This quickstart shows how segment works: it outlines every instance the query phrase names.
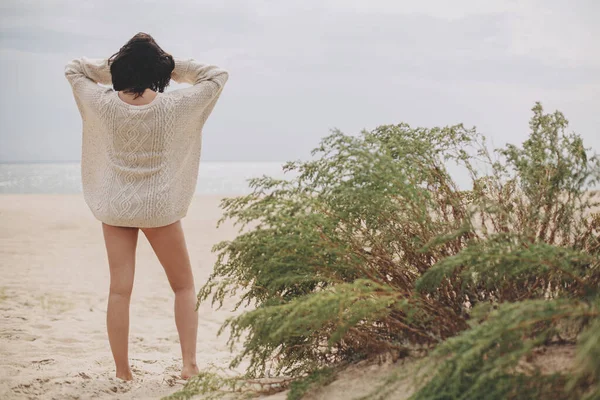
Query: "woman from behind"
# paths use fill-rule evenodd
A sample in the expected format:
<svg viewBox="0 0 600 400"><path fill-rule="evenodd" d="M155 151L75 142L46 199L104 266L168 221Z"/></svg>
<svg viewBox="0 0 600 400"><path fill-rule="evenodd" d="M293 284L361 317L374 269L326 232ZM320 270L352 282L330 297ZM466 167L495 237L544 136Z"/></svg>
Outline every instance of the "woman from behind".
<svg viewBox="0 0 600 400"><path fill-rule="evenodd" d="M228 72L214 65L201 63L192 58L176 58L161 49L149 34L141 32L130 39L119 51L108 58L75 58L65 65L65 75L71 86L76 104L82 118L82 149L81 168L84 199L95 218L101 222L110 273L110 281L106 320L109 341L116 367L116 377L126 380L133 379L128 356L129 308L134 278L136 248L139 230L143 232L164 269L175 296L174 308L182 355L181 377L186 379L198 373L196 350L198 320L194 279L181 221L186 215L196 187L201 149L203 126L211 113L228 79ZM191 86L164 93L171 79Z"/></svg>

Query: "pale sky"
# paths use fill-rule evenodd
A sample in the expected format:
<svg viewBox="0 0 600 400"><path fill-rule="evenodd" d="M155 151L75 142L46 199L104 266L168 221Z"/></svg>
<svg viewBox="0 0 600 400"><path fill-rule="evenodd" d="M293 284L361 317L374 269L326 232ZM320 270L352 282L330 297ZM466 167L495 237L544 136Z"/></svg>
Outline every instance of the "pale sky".
<svg viewBox="0 0 600 400"><path fill-rule="evenodd" d="M29 161L78 161L81 155L81 120L69 85L64 76L64 64L76 57L109 57L137 32L149 32L163 49L178 57L189 57L226 68L231 77L203 131L202 161L281 161L310 158L310 152L333 127L352 135L379 125L406 122L414 126L442 126L463 122L467 127L475 126L498 146L508 142L518 144L527 138L530 113L535 101L541 101L547 111L561 110L588 147L600 152L600 4L597 0L549 1L510 1L292 0L162 1L2 0L0 7L0 162ZM167 91L186 86L172 82Z"/></svg>

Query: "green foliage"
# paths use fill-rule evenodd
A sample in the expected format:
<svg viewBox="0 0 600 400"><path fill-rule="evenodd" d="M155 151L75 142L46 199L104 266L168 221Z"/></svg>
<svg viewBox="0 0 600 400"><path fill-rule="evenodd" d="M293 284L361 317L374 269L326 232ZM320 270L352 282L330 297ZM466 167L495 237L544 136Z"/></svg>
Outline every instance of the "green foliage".
<svg viewBox="0 0 600 400"><path fill-rule="evenodd" d="M581 399L586 400L596 400L600 399L600 318L596 317L590 325L582 332L578 341L577 356L575 362L579 367L568 381L567 390L572 390L584 385L589 385L593 388ZM600 309L600 302L596 302L596 310Z"/></svg>
<svg viewBox="0 0 600 400"><path fill-rule="evenodd" d="M244 344L230 366L249 360L246 380L282 374L298 379L288 397L300 398L310 387L330 381L329 367L388 352L404 355L417 348L434 348L426 365L426 375L414 399L543 398L556 391L556 398L573 399L575 395L595 398L599 380L600 338L598 304L600 281L600 214L592 212L600 203L589 190L600 182L600 159L585 149L579 135L564 133L569 123L560 112L545 115L539 102L533 109L529 137L521 146L509 145L489 153L483 136L461 125L439 128L412 128L406 124L386 125L353 137L334 130L312 153L314 160L289 162L283 169L296 172L296 178L278 180L266 176L250 179L252 194L222 200L223 217L218 224L230 219L241 227L237 238L214 245L218 256L214 271L198 294L199 303L211 297L212 303L221 306L225 298L236 295L240 303L253 305L251 309L227 320L221 329L230 328L229 345ZM523 360L533 357L539 348L560 343L578 343L578 369L549 375L523 365ZM472 177L472 189L461 191L445 167L450 162L461 166ZM203 377L202 390L213 387L212 378Z"/></svg>
<svg viewBox="0 0 600 400"><path fill-rule="evenodd" d="M524 298L542 298L548 290L548 285L560 288L566 296L579 297L586 295L597 295L597 289L600 284L600 272L598 256L568 248L555 246L544 243L529 243L521 241L515 234L496 234L483 241L475 242L456 255L443 259L419 279L416 286L419 291L434 293L444 286L445 282L461 282L461 286L454 285L453 288L470 299L485 300L485 297L501 302L506 301L514 301Z"/></svg>
<svg viewBox="0 0 600 400"><path fill-rule="evenodd" d="M439 345L429 358L430 380L413 398L418 399L459 399L482 398L496 399L539 398L590 399L600 395L598 370L600 345L599 315L600 283L600 223L598 215L589 213L599 202L592 199L590 188L598 183L600 165L597 155L589 158L578 135L564 135L567 122L560 112L545 116L537 103L531 123L532 134L520 149L511 144L498 152L507 158L506 164L494 163L494 175L475 182L474 212L483 226L484 237L473 241L459 253L442 260L420 277L416 286L418 291L436 297L440 291L457 290L482 310L490 310L489 304L501 304L488 315L473 313L473 318L484 318L484 322ZM551 345L567 326L581 333L578 343L579 369L552 375L541 375L537 369L525 373L516 369L525 357L531 357L539 347Z"/></svg>
<svg viewBox="0 0 600 400"><path fill-rule="evenodd" d="M363 354L372 354L399 348L411 343L432 344L465 328L466 324L454 308L438 307L425 297L414 295L414 281L437 261L460 250L472 233L455 234L468 214L467 205L445 169L444 159L461 157L460 147L469 146L478 139L474 131L465 129L462 125L440 129L412 129L405 124L379 127L373 132L363 132L360 137L347 136L338 131L325 138L313 154L321 154L315 161L286 163L285 169L298 171L297 177L288 181L263 177L250 180L253 194L222 200L223 220L233 219L241 226L239 235L232 241L221 242L213 248L219 253L214 272L199 293L199 301L205 301L212 293L212 301L220 305L225 298L242 291L238 305L245 303L256 305L256 309L228 320L225 326L231 327L231 345L245 337L243 352L231 364L236 367L244 356L250 359L250 375L306 373L319 366ZM446 241L424 252L421 247L441 234L453 234ZM273 367L267 364L273 359L279 360ZM251 224L253 228L242 233L243 228Z"/></svg>
<svg viewBox="0 0 600 400"><path fill-rule="evenodd" d="M599 304L591 304L577 300L565 299L550 300L527 300L519 302L506 302L488 314L485 321L474 326L460 335L447 340L436 348L429 357L427 366L435 375L411 400L472 399L478 398L495 399L541 399L550 397L564 399L578 399L582 397L587 385L581 385L565 390L567 376L559 373L543 375L538 370L522 361L542 345L551 345L556 342L565 326L585 323L591 319L598 319L600 312ZM592 335L596 341L593 345L592 338L585 340L590 347L600 348L600 333L592 327L586 331L586 335Z"/></svg>
<svg viewBox="0 0 600 400"><path fill-rule="evenodd" d="M254 398L260 395L266 395L278 392L290 386L291 379L287 378L273 379L250 379L246 376L237 375L233 376L226 371L215 366L211 366L203 370L197 375L188 379L183 388L176 392L168 396L162 398L162 400L184 400L201 397L204 400L219 400L224 399L237 400L241 400Z"/></svg>

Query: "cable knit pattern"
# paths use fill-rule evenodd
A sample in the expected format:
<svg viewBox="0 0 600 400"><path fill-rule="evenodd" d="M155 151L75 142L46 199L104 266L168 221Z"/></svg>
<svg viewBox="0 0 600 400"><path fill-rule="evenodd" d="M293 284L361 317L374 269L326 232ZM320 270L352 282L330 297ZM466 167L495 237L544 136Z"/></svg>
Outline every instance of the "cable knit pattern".
<svg viewBox="0 0 600 400"><path fill-rule="evenodd" d="M228 73L216 66L200 63L193 59L174 58L175 67L170 78L179 83L189 83L193 86L158 94L151 103L137 106L126 103L118 97L118 91L97 84L112 85L108 60L82 57L70 61L65 67L65 75L71 86L77 106L82 118L82 146L81 169L83 194L86 202L96 219L110 225L145 228L164 226L185 217L196 188L202 141L202 130L217 101L228 78Z"/></svg>

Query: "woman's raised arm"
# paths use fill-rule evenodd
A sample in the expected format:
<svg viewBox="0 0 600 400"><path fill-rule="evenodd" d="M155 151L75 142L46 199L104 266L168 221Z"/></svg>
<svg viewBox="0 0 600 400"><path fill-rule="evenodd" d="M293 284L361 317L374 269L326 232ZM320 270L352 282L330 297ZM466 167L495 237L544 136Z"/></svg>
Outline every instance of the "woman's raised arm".
<svg viewBox="0 0 600 400"><path fill-rule="evenodd" d="M194 86L189 88L179 89L182 92L199 98L200 100L209 101L219 94L227 81L229 76L227 71L215 65L201 63L192 58L174 58L175 66L170 77L177 83L188 83Z"/></svg>
<svg viewBox="0 0 600 400"><path fill-rule="evenodd" d="M67 63L64 70L65 76L73 88L74 89L83 89L88 88L92 90L103 88L98 87L97 83L108 85L112 85L112 78L110 72L110 67L108 64L108 58L96 58L80 57L72 60Z"/></svg>

